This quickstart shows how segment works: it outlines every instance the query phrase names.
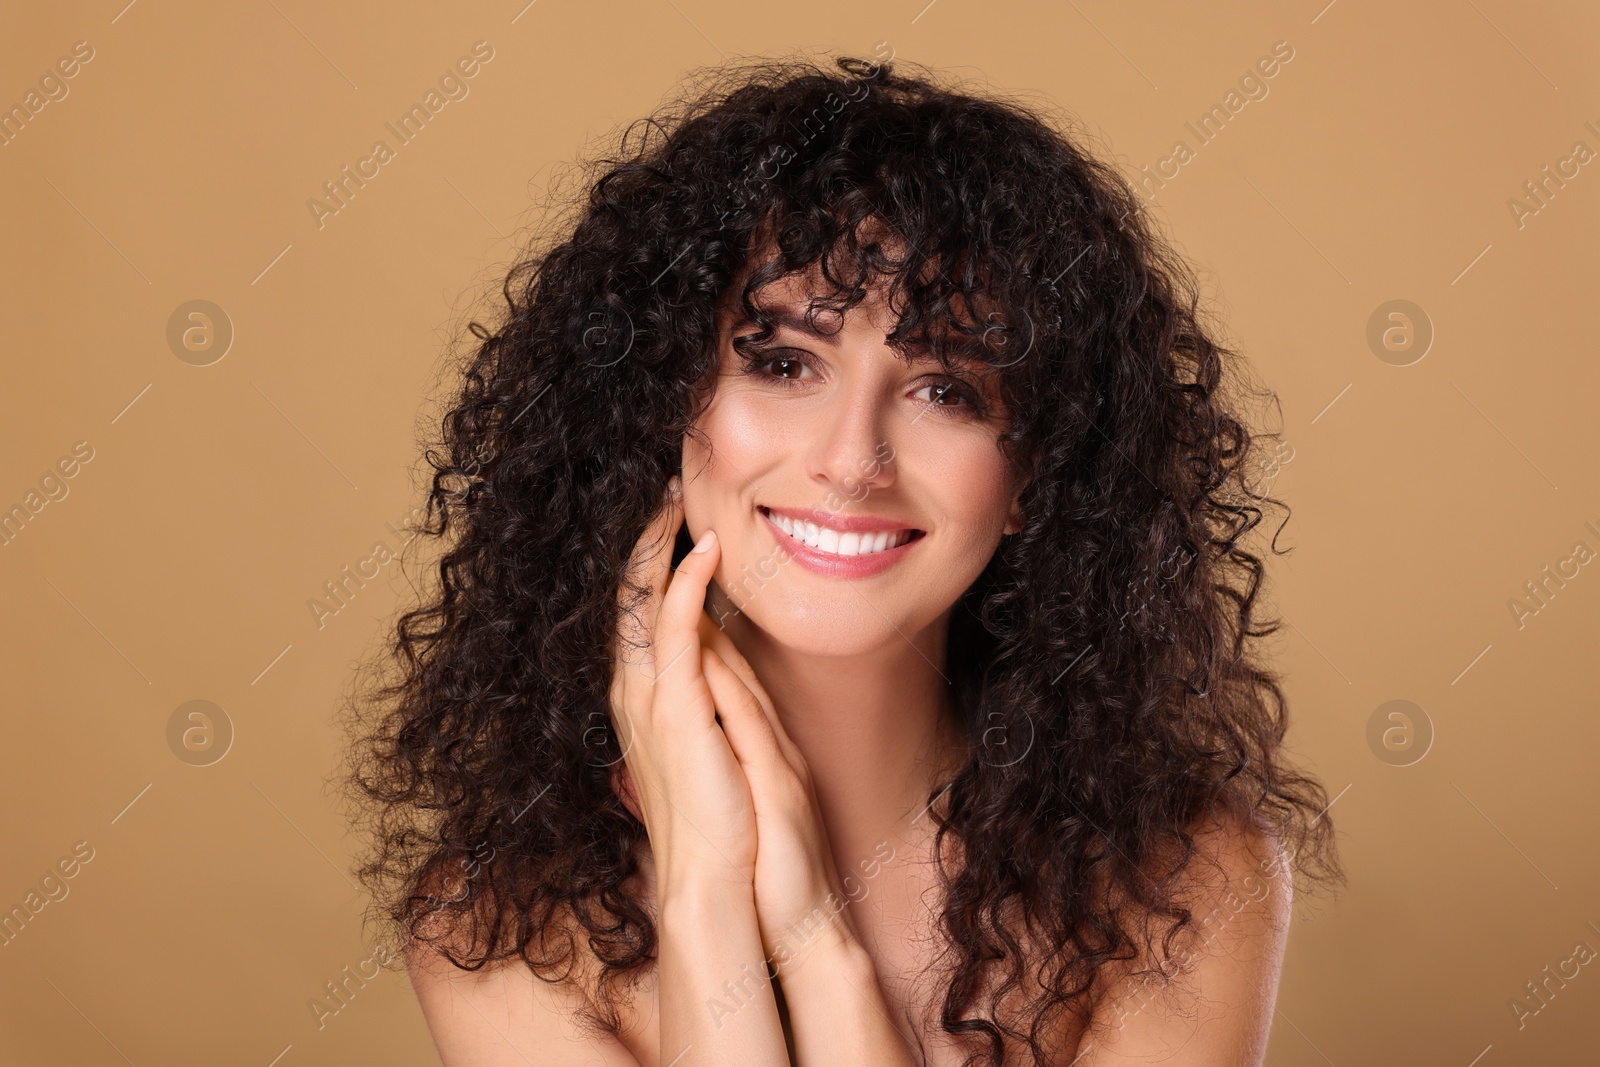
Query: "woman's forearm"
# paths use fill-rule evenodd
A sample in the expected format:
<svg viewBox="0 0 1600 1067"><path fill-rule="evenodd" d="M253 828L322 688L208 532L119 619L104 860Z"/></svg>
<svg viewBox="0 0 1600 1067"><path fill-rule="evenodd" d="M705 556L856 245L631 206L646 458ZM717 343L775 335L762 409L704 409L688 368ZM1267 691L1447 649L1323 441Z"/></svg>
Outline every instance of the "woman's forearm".
<svg viewBox="0 0 1600 1067"><path fill-rule="evenodd" d="M789 1067L789 1059L774 994L768 978L751 885L703 877L663 890L658 912L658 984L661 1019L661 1067L712 1067Z"/></svg>
<svg viewBox="0 0 1600 1067"><path fill-rule="evenodd" d="M826 1067L835 1063L871 1064L875 1067L914 1067L920 1061L913 1055L909 1037L894 1020L871 957L845 923L829 923L811 943L801 948L777 971L788 1009L799 1067Z"/></svg>

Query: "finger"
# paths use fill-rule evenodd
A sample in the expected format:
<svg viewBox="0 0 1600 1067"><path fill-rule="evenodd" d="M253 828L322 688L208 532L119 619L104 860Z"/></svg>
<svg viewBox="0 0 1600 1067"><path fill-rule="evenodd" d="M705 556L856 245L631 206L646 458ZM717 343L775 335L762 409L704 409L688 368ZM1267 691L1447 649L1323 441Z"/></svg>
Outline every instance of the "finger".
<svg viewBox="0 0 1600 1067"><path fill-rule="evenodd" d="M768 777L787 765L771 725L753 694L729 665L711 648L703 648L701 654L701 669L712 694L727 740L747 774L757 780Z"/></svg>
<svg viewBox="0 0 1600 1067"><path fill-rule="evenodd" d="M683 519L683 508L680 480L675 475L670 481L662 503L634 546L619 594L619 632L627 662L648 665L661 600L670 576L672 548Z"/></svg>
<svg viewBox="0 0 1600 1067"><path fill-rule="evenodd" d="M609 691L613 723L624 755L630 750L633 730L630 710L647 717L655 674L653 640L655 618L670 568L672 542L682 521L681 481L675 475L670 481L661 506L636 543L618 590L619 615L613 650L613 674Z"/></svg>
<svg viewBox="0 0 1600 1067"><path fill-rule="evenodd" d="M718 626L709 614L703 614L698 628L702 644L715 650L725 663L733 670L750 689L769 717L774 715L770 699L751 667L725 630Z"/></svg>
<svg viewBox="0 0 1600 1067"><path fill-rule="evenodd" d="M712 530L703 532L695 547L680 564L667 586L656 620L655 640L657 652L656 677L658 681L681 662L692 672L698 667L696 652L700 647L699 621L704 615L704 603L710 580L720 560L720 546Z"/></svg>
<svg viewBox="0 0 1600 1067"><path fill-rule="evenodd" d="M785 730L768 693L751 666L728 635L707 614L700 630L702 643L714 650L726 666L732 670L756 701L767 719L786 758L793 763L799 756L798 748Z"/></svg>

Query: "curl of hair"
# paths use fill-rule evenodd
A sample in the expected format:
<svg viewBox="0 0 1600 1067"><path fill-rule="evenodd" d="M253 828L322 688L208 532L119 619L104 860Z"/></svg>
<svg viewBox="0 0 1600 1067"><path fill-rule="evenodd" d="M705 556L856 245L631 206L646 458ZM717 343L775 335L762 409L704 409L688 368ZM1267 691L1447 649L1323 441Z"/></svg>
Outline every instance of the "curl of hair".
<svg viewBox="0 0 1600 1067"><path fill-rule="evenodd" d="M1280 625L1257 616L1264 566L1244 541L1275 500L1253 478L1278 462L1225 396L1243 371L1201 318L1196 282L1141 210L1139 198L1064 117L1055 129L1036 107L961 92L903 63L839 58L836 72L801 59L765 60L700 72L701 85L625 131L619 154L591 163L582 196L505 278L503 315L492 329L472 321L473 346L442 422L418 544L438 548L423 600L399 618L380 682L364 692L348 782L367 817L372 842L360 872L389 931L438 943L459 968L519 957L544 981L569 980L583 953L600 966L588 1024L615 1033L617 987L655 957L656 932L647 909L623 890L647 837L611 787L620 754L607 711L620 599L631 550L658 506L717 365L715 310L736 295L748 313L760 285L818 263L843 308L861 300L869 277L890 278L904 310L890 342L930 338L940 359L950 330L981 334L1013 417L998 443L1027 482L1024 529L1006 539L953 611L947 668L972 747L934 812L948 983L939 1025L982 1046L967 1062L1004 1063L1002 1034L1046 1060L1048 1026L1061 1010L1085 1019L1093 975L1112 959L1160 964L1191 915L1177 893L1201 821L1226 813L1272 833L1299 884L1342 881L1323 787L1285 762L1286 698L1251 643ZM1002 1018L995 1005L1027 984L1018 922L1045 965L1021 1018ZM903 255L859 238L867 221L891 230ZM1002 968L999 993L978 1004L988 967ZM757 265L750 249L766 238L777 252ZM971 323L957 309L993 309Z"/></svg>

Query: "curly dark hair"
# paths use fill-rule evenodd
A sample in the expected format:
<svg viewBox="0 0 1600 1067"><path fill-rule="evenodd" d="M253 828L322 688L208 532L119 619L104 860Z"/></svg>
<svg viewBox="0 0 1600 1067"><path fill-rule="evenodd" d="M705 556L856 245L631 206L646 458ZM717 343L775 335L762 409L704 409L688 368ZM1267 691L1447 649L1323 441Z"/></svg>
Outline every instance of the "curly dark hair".
<svg viewBox="0 0 1600 1067"><path fill-rule="evenodd" d="M946 672L972 747L934 816L948 978L939 1025L980 1044L967 1063L1004 1063L1003 1032L1044 1062L1049 1022L1065 1009L1086 1020L1093 977L1108 960L1157 961L1194 917L1177 895L1202 821L1227 814L1271 833L1299 886L1343 883L1324 788L1285 761L1286 698L1253 643L1280 626L1257 616L1264 564L1244 542L1276 500L1255 479L1274 434L1249 430L1231 387L1248 383L1238 355L1202 320L1197 281L1142 211L1138 193L1084 148L1092 139L1055 109L959 91L926 66L844 57L827 66L805 58L752 60L695 73L682 93L622 133L620 150L582 167L582 188L508 273L503 316L491 330L474 319L437 442L425 451L432 478L416 545L432 549L422 602L400 616L376 680L362 688L348 780L372 838L361 871L386 932L437 944L458 968L519 957L544 981L571 981L581 935L601 970L587 1025L615 1034L617 984L656 957L656 931L646 907L623 891L647 837L611 785L620 753L607 711L619 601L631 551L656 509L717 374L716 313L734 299L760 324L752 294L775 279L819 266L844 308L862 300L867 278L889 277L904 309L890 343L931 339L941 361L945 331L981 331L1011 419L999 442L1026 482L1023 530L1006 538L951 614ZM1011 918L1047 949L1034 987ZM864 222L888 227L903 255L858 239ZM1001 1019L996 1004L1027 987L1026 1018ZM989 965L1005 967L997 994L977 1004ZM955 312L980 306L999 312L974 325ZM754 262L761 240L777 247L770 261Z"/></svg>

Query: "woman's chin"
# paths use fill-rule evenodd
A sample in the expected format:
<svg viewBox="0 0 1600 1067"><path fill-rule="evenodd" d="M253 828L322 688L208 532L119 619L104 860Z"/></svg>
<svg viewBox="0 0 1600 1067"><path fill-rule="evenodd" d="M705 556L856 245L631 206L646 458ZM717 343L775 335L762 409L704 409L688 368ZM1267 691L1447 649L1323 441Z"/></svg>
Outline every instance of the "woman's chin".
<svg viewBox="0 0 1600 1067"><path fill-rule="evenodd" d="M760 632L762 640L794 654L819 657L857 657L879 652L891 643L905 640L893 621L856 595L847 603L819 604L813 601L798 602L772 597L767 603L751 602L740 613L746 625Z"/></svg>

